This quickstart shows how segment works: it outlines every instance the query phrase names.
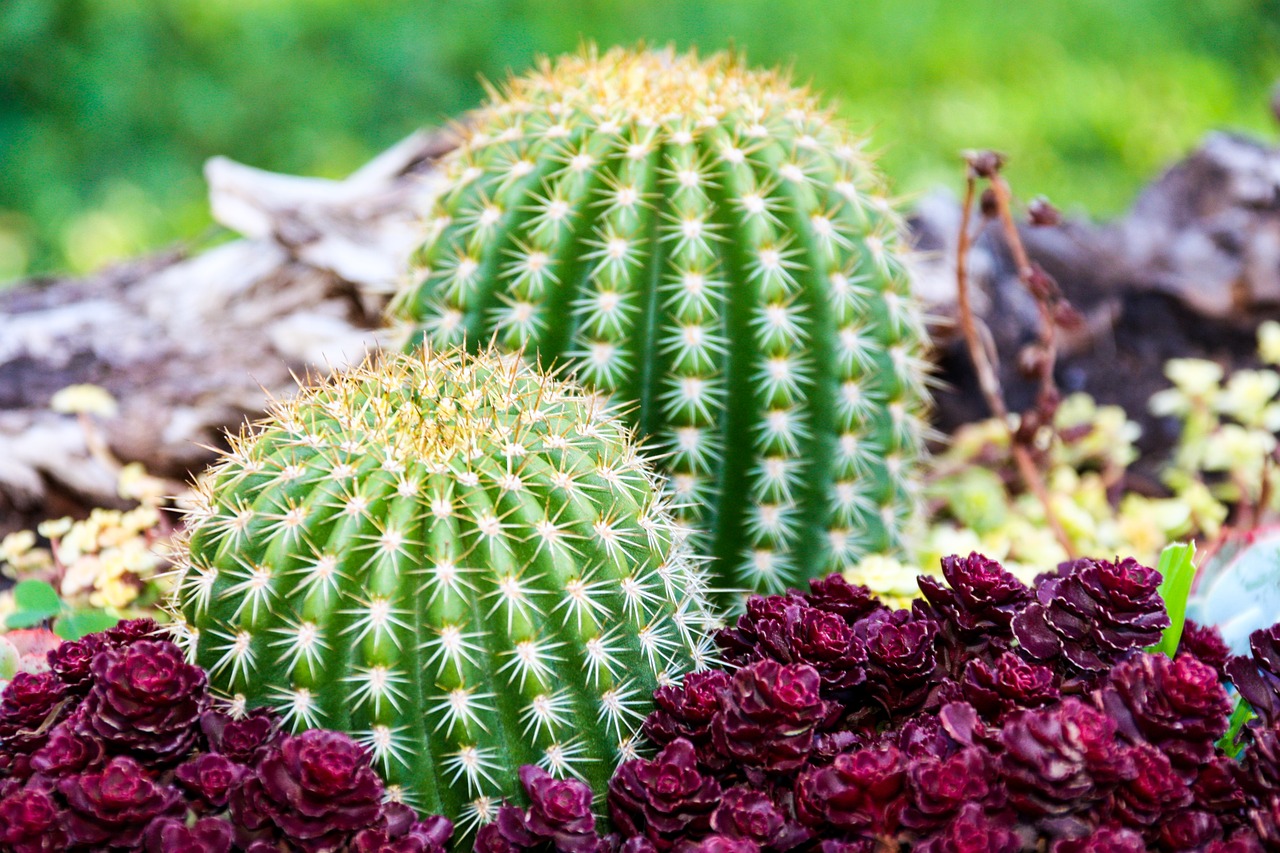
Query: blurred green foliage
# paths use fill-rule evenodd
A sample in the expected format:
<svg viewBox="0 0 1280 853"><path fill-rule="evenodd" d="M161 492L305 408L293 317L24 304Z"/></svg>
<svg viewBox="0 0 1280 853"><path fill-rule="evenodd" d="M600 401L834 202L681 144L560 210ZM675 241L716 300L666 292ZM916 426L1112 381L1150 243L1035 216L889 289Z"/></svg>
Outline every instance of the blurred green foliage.
<svg viewBox="0 0 1280 853"><path fill-rule="evenodd" d="M209 226L199 165L216 153L273 170L339 176L418 126L440 123L480 101L479 75L494 79L527 67L536 54L572 50L585 38L608 44L645 40L711 50L735 44L757 64L785 64L836 98L850 122L870 129L899 191L913 192L938 183L959 184L961 148L996 147L1012 157L1011 179L1022 194L1045 193L1064 206L1103 215L1122 209L1142 180L1216 126L1269 133L1268 89L1280 70L1280 0L1077 0L1013 3L1003 0L435 0L1 0L0 5L0 280L26 273L85 269L174 240L199 235Z"/></svg>

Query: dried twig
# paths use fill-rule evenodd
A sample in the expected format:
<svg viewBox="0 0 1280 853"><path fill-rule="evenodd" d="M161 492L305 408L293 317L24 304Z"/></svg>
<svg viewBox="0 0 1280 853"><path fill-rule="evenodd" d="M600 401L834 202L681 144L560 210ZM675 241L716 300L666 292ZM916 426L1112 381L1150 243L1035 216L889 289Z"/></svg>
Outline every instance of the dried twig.
<svg viewBox="0 0 1280 853"><path fill-rule="evenodd" d="M969 227L976 190L977 175L970 169L966 184L966 191L962 208L960 233L958 241L956 267L958 315L961 328L977 377L979 387L994 417L1007 422L1007 414L997 374L980 337L971 305L968 276L968 259L970 243Z"/></svg>
<svg viewBox="0 0 1280 853"><path fill-rule="evenodd" d="M1058 394L1053 377L1056 349L1055 308L1061 297L1051 278L1029 261L1012 217L1010 189L999 173L1004 158L993 152L975 152L967 155L968 166L956 265L958 311L960 324L981 390L992 412L1008 429L1011 453L1023 483L1042 505L1046 521L1069 557L1076 557L1074 546L1053 509L1050 496L1031 451L1031 443L1041 428L1052 429L1053 415L1058 405ZM1006 239L1014 258L1019 278L1035 298L1041 315L1040 348L1035 368L1039 374L1041 390L1035 408L1021 415L1017 429L1011 421L997 374L979 332L970 303L967 261L970 244L969 224L979 179L985 179L991 186L996 212L1004 227Z"/></svg>

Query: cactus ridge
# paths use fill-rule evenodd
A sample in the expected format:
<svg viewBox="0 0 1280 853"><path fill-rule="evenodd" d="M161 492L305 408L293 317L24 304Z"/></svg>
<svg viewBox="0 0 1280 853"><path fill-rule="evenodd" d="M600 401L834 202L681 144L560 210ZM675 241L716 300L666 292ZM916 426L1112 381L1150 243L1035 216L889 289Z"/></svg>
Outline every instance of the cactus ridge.
<svg viewBox="0 0 1280 853"><path fill-rule="evenodd" d="M705 580L627 426L604 412L597 398L507 355L424 352L373 359L279 404L268 419L233 439L231 449L203 482L179 553L174 632L192 658L208 669L212 685L241 709L265 705L278 709L293 728L325 726L350 732L366 745L395 794L423 810L459 819L468 827L488 820L504 797L519 798L516 769L526 762L588 780L601 793L617 760L631 756L653 689L709 662L711 615L705 604Z"/></svg>
<svg viewBox="0 0 1280 853"><path fill-rule="evenodd" d="M770 591L849 565L865 553L896 550L918 500L912 465L922 451L928 395L923 323L909 294L897 235L901 226L860 139L843 130L813 97L776 72L748 71L732 54L711 57L617 49L562 58L493 91L447 164L447 182L428 219L428 236L389 312L416 330L413 341L476 345L491 341L573 369L576 379L633 408L630 420L661 447L681 520L697 530L722 586Z"/></svg>

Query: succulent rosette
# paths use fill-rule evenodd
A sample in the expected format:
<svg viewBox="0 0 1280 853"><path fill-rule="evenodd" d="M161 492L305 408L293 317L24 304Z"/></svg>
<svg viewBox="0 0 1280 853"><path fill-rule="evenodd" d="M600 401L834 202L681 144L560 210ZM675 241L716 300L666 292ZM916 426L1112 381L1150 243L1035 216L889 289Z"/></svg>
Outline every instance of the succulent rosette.
<svg viewBox="0 0 1280 853"><path fill-rule="evenodd" d="M1188 655L1179 655L1175 661L1158 654L1140 654L1116 666L1109 675L1100 700L1128 738L1135 742L1145 741L1157 746L1193 778L1197 770L1214 755L1216 741L1225 734L1232 705L1215 669Z"/></svg>
<svg viewBox="0 0 1280 853"><path fill-rule="evenodd" d="M1003 641L1008 638L1013 617L1029 602L1032 593L1026 586L997 562L972 552L968 557L948 556L941 561L944 584L930 576L922 576L917 580L922 593L942 622L966 640Z"/></svg>
<svg viewBox="0 0 1280 853"><path fill-rule="evenodd" d="M714 777L699 770L694 747L683 739L670 743L653 760L639 759L622 764L611 781L608 799L609 813L614 823L627 837L645 837L659 851L669 850L679 835L702 835L710 828L711 815L717 806L721 795L720 785Z"/></svg>
<svg viewBox="0 0 1280 853"><path fill-rule="evenodd" d="M371 766L369 750L346 735L322 729L286 736L273 713L261 710L235 716L225 710L211 707L204 672L187 664L177 646L154 637L155 623L136 620L50 651L48 672L14 678L0 700L0 853L125 850L153 853L278 853L283 850L365 853L443 853L453 829L443 818L421 818L408 806L388 801L387 792Z"/></svg>
<svg viewBox="0 0 1280 853"><path fill-rule="evenodd" d="M926 600L893 612L839 577L813 582L808 591L754 599L734 626L717 634L726 668L693 673L659 686L643 729L654 749L622 762L601 799L583 781L527 765L518 772L524 804L496 801L474 835L478 853L987 853L1151 850L1244 853L1280 848L1280 629L1256 632L1249 657L1226 658L1215 630L1194 625L1172 657L1144 650L1152 626L1166 621L1155 572L1127 561L1068 563L1024 589L991 560L972 555L947 561L944 586L925 582ZM170 648L137 626L127 624L58 656L47 675L15 680L0 702L0 852L118 849L190 853L279 853L290 850L348 853L445 853L453 826L392 801L370 765L369 747L331 730L284 734L273 711L240 712L209 706L202 680L170 662ZM1063 628L1086 612L1091 626L1109 626L1107 636L1077 636ZM1226 676L1257 713L1241 725ZM128 738L117 736L130 714L150 726ZM1022 643L1026 631L1053 634L1043 645ZM1240 730L1230 753L1225 733L1232 724Z"/></svg>
<svg viewBox="0 0 1280 853"><path fill-rule="evenodd" d="M614 834L600 840L627 853L715 851L726 853L941 851L1249 851L1280 848L1280 731L1266 709L1280 706L1280 630L1256 636L1252 656L1227 662L1216 630L1192 625L1174 658L1148 652L1169 620L1158 592L1160 574L1131 560L1082 560L1060 566L1028 587L994 561L972 554L944 560L943 583L921 578L924 599L908 610L890 611L862 589L835 577L811 583L810 590L750 600L736 624L716 635L730 672L708 672L662 688L643 730L663 749L657 757L626 761L612 780L609 798ZM1239 671L1264 710L1244 731L1245 750L1237 761L1220 744L1234 708L1222 676ZM841 682L841 674L855 672L856 682Z"/></svg>
<svg viewBox="0 0 1280 853"><path fill-rule="evenodd" d="M84 725L113 748L145 751L159 760L169 760L188 752L197 737L199 717L207 702L205 671L187 663L181 650L170 642L141 639L123 648L105 650L95 656L91 665L94 683L85 701Z"/></svg>
<svg viewBox="0 0 1280 853"><path fill-rule="evenodd" d="M727 758L744 766L767 771L793 770L802 765L813 745L814 732L829 710L820 693L821 680L817 670L805 664L783 665L771 660L763 660L739 670L732 678L721 708L712 721L712 734L717 750Z"/></svg>
<svg viewBox="0 0 1280 853"><path fill-rule="evenodd" d="M1170 621L1157 590L1161 579L1158 572L1129 557L1116 563L1086 558L1061 566L1057 575L1044 579L1037 585L1035 602L1022 609L1013 620L1013 631L1023 650L1034 659L1047 660L1061 655L1077 669L1090 672L1106 671L1126 653L1155 644Z"/></svg>

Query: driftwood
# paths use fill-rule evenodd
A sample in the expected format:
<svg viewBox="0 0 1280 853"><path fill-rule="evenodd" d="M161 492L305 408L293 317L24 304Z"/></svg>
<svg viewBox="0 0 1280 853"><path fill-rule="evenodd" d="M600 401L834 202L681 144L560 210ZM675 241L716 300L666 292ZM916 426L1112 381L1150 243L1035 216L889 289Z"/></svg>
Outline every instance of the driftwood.
<svg viewBox="0 0 1280 853"><path fill-rule="evenodd" d="M418 217L436 188L432 162L452 145L444 135L418 134L403 141L342 182L274 175L215 158L206 167L215 218L245 237L190 256L178 250L118 266L86 278L31 282L0 293L0 533L31 520L30 516L116 502L116 461L141 461L155 474L181 480L211 459L225 429L261 413L269 395L283 396L296 386L291 375L345 364L377 346L380 313L414 245ZM92 418L109 452L96 452L77 417L50 411L50 399L62 388L84 382L106 388L120 404L116 416Z"/></svg>
<svg viewBox="0 0 1280 853"><path fill-rule="evenodd" d="M379 344L379 314L414 245L417 221L438 185L431 165L452 144L446 135L417 134L401 143L343 182L274 175L215 158L206 168L214 216L244 237L193 256L174 251L118 266L87 278L30 282L0 293L0 533L46 514L115 501L115 461L142 461L152 472L180 480L208 461L224 430L260 413L269 395L286 395L293 386L291 375L346 363ZM1147 395L1163 385L1160 366L1169 356L1202 355L1241 365L1252 355L1252 326L1280 310L1280 152L1249 140L1217 134L1146 189L1126 216L1106 225L1072 220L1059 228L1026 230L1028 250L1059 282L1086 321L1065 339L1058 380L1065 390L1085 389L1142 417ZM938 318L938 358L948 389L939 398L938 413L943 428L986 415L961 350L949 328L954 290L953 268L959 209L954 200L938 194L924 199L912 220L917 246L917 288ZM1032 388L1016 374L1016 352L1035 338L1036 308L1018 284L996 228L986 228L970 264L982 317L1003 355L1002 376L1013 409L1027 404ZM50 411L50 399L60 388L79 383L103 385L120 402L118 415L96 419L110 454L95 453L76 417ZM1148 435L1154 446L1169 438L1148 418Z"/></svg>

